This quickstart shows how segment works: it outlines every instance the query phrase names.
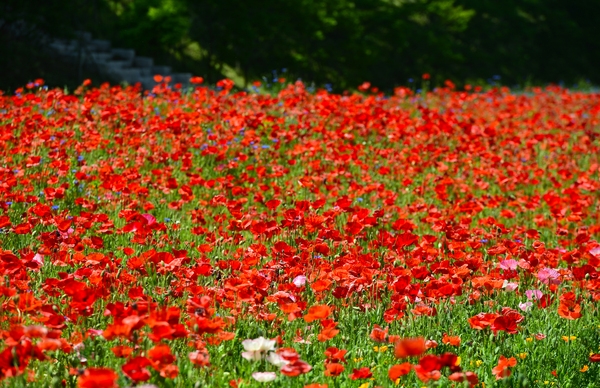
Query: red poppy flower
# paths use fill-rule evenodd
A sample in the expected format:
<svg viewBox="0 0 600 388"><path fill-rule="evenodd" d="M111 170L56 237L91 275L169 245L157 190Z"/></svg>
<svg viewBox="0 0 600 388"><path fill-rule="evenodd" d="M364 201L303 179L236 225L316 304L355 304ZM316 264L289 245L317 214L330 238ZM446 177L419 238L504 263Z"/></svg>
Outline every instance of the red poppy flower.
<svg viewBox="0 0 600 388"><path fill-rule="evenodd" d="M425 340L422 338L405 338L407 339L402 339L396 342L394 352L395 358L403 358L415 356L418 356L425 352Z"/></svg>
<svg viewBox="0 0 600 388"><path fill-rule="evenodd" d="M459 347L461 343L461 338L458 336L450 336L445 333L444 334L442 339L442 343L447 345Z"/></svg>
<svg viewBox="0 0 600 388"><path fill-rule="evenodd" d="M363 92L368 90L371 86L371 83L369 82L363 82L358 88L358 90L363 91Z"/></svg>
<svg viewBox="0 0 600 388"><path fill-rule="evenodd" d="M175 357L172 355L170 347L167 345L160 344L155 346L148 351L148 358L152 361L154 369L160 369L166 365L171 364L175 361Z"/></svg>
<svg viewBox="0 0 600 388"><path fill-rule="evenodd" d="M516 358L512 357L508 359L501 355L499 359L498 365L492 369L493 374L495 375L497 380L502 379L511 375L510 367L514 367L517 363Z"/></svg>
<svg viewBox="0 0 600 388"><path fill-rule="evenodd" d="M167 364L169 365L162 365L159 370L159 373L161 377L169 379L174 379L178 376L179 372L179 369L177 365L171 364Z"/></svg>
<svg viewBox="0 0 600 388"><path fill-rule="evenodd" d="M362 367L364 368L357 369L353 369L353 373L349 377L353 380L362 379L366 379L372 377L373 375L369 367Z"/></svg>
<svg viewBox="0 0 600 388"><path fill-rule="evenodd" d="M559 305L558 310L558 315L563 318L571 320L575 320L578 319L582 316L581 311L581 305L577 303L574 293L570 292L561 296Z"/></svg>
<svg viewBox="0 0 600 388"><path fill-rule="evenodd" d="M346 362L345 357L347 350L341 349L339 349L335 347L329 347L324 353L326 357L326 361L327 363L332 362L341 362L345 363Z"/></svg>
<svg viewBox="0 0 600 388"><path fill-rule="evenodd" d="M469 324L473 329L482 330L487 327L491 326L495 320L498 316L497 314L489 313L480 313L475 316L468 319Z"/></svg>
<svg viewBox="0 0 600 388"><path fill-rule="evenodd" d="M320 342L324 342L333 338L339 333L339 331L336 327L337 323L331 320L325 320L325 319L321 321L322 329L318 335L317 338Z"/></svg>
<svg viewBox="0 0 600 388"><path fill-rule="evenodd" d="M121 358L125 358L129 357L132 353L134 349L128 346L120 345L112 348L111 347L111 351L116 355L114 356Z"/></svg>
<svg viewBox="0 0 600 388"><path fill-rule="evenodd" d="M297 375L308 373L312 368L310 365L303 361L298 359L285 365L280 369L281 373L287 376L292 377L299 376Z"/></svg>
<svg viewBox="0 0 600 388"><path fill-rule="evenodd" d="M439 361L442 366L450 368L452 371L459 370L461 368L457 365L458 361L458 356L455 354L448 352L446 352L439 356Z"/></svg>
<svg viewBox="0 0 600 388"><path fill-rule="evenodd" d="M406 362L406 363L394 365L389 369L388 373L388 377L394 382L399 378L403 376L408 374L412 369L412 365L408 362Z"/></svg>
<svg viewBox="0 0 600 388"><path fill-rule="evenodd" d="M309 309L308 313L304 316L304 320L307 322L311 322L315 320L320 320L325 319L329 316L331 312L331 308L329 306L325 305L316 305L318 306L313 306Z"/></svg>
<svg viewBox="0 0 600 388"><path fill-rule="evenodd" d="M516 334L518 331L517 323L514 317L508 316L498 316L494 321L491 328L495 335L499 331L504 331L510 334Z"/></svg>
<svg viewBox="0 0 600 388"><path fill-rule="evenodd" d="M243 379L233 379L229 381L229 386L232 388L239 388L243 381Z"/></svg>
<svg viewBox="0 0 600 388"><path fill-rule="evenodd" d="M436 355L424 355L419 361L418 365L420 365L422 371L430 372L432 371L439 370L444 366L441 361L440 357Z"/></svg>
<svg viewBox="0 0 600 388"><path fill-rule="evenodd" d="M455 372L448 376L448 379L452 381L459 382L463 382L467 381L468 383L470 388L474 388L479 382L478 378L476 374L472 372Z"/></svg>
<svg viewBox="0 0 600 388"><path fill-rule="evenodd" d="M324 376L329 376L334 377L340 375L345 369L345 368L342 364L335 362L330 362L332 363L327 363L325 366L326 370L324 374L326 375Z"/></svg>
<svg viewBox="0 0 600 388"><path fill-rule="evenodd" d="M113 370L109 368L87 368L84 372L78 379L78 388L118 388L117 381L118 377L117 373Z"/></svg>
<svg viewBox="0 0 600 388"><path fill-rule="evenodd" d="M153 365L152 363L148 358L139 356L130 360L122 366L122 372L130 378L135 382L143 382L149 380L151 377L151 372L145 367Z"/></svg>
<svg viewBox="0 0 600 388"><path fill-rule="evenodd" d="M205 349L201 349L196 351L192 352L189 353L188 357L193 364L198 366L203 367L210 365L210 359L208 351Z"/></svg>
<svg viewBox="0 0 600 388"><path fill-rule="evenodd" d="M435 381L441 379L441 374L440 370L443 366L443 365L439 357L434 355L426 355L420 359L418 364L413 367L414 370L417 376L421 381L425 383L431 380Z"/></svg>

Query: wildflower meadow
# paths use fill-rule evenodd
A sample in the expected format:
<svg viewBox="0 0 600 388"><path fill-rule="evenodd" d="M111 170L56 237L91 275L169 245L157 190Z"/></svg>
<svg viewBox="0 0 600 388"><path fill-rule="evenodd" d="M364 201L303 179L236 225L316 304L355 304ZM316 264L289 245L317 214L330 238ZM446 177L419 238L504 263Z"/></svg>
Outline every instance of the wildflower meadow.
<svg viewBox="0 0 600 388"><path fill-rule="evenodd" d="M45 88L41 79L13 93L0 95L0 387L303 387L307 388L444 387L600 387L600 242L600 94L549 86L516 93L504 87L456 89L451 82L433 90L398 87L389 96L363 83L358 91L337 94L281 79L272 90L240 91L227 79L210 89L196 76L189 90L164 83L145 93L138 87L83 84L74 91Z"/></svg>

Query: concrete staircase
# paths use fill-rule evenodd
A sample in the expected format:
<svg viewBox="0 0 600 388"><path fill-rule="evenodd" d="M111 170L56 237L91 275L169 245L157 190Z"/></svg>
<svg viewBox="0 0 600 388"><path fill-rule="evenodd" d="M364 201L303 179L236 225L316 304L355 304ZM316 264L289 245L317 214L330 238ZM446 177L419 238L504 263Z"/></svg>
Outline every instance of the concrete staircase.
<svg viewBox="0 0 600 388"><path fill-rule="evenodd" d="M171 76L171 86L179 83L184 87L190 86L191 73L173 73L171 67L155 65L153 59L135 55L135 51L131 49L113 48L110 41L93 39L89 32L79 32L76 39L69 40L55 39L50 42L49 47L60 56L71 61L79 61L82 65L91 67L115 82L123 82L133 85L139 82L145 90L151 90L157 84L154 79L154 75L160 75L164 77Z"/></svg>

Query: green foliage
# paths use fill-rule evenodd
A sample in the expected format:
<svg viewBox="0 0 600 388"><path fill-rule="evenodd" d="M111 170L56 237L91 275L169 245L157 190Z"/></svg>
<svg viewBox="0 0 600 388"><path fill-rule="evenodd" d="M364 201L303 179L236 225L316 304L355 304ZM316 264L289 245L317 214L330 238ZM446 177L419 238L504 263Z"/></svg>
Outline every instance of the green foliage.
<svg viewBox="0 0 600 388"><path fill-rule="evenodd" d="M262 0L242 2L226 0L217 2L189 2L189 6L193 11L191 36L220 62L237 65L248 78L258 78L274 69L289 68L295 75L319 84L332 83L339 87L349 87L368 79L379 85L391 85L404 82L407 74L419 74L439 58L456 58L454 43L449 39L443 39L442 35L455 34L465 29L472 12L455 5L453 0L445 0L432 3L424 1L402 2L360 0L356 1L340 0L331 1L301 0L274 3Z"/></svg>
<svg viewBox="0 0 600 388"><path fill-rule="evenodd" d="M26 18L48 30L64 35L69 30L84 29L94 32L95 36L110 39L115 45L135 48L139 54L151 56L162 63L203 76L213 82L234 71L243 84L266 76L270 83L273 71L288 69L287 77L300 78L318 85L331 84L338 90L352 88L366 80L386 90L429 72L435 85L449 78L460 83L489 81L494 75L505 84L560 82L576 83L588 79L594 83L600 82L596 66L600 61L600 29L590 16L600 12L600 2L576 2L564 0L504 0L296 0L282 1L260 0L96 0L92 1L68 0L22 2L10 0L3 7L6 21Z"/></svg>
<svg viewBox="0 0 600 388"><path fill-rule="evenodd" d="M528 78L536 81L567 82L577 82L588 76L595 83L599 82L600 78L596 69L600 59L600 43L596 37L600 35L600 28L589 15L597 14L600 10L600 2L576 2L564 0L530 0L526 1L510 0L499 2L491 0L460 0L459 4L477 11L461 39L465 57L469 58L468 65L459 76L480 75L484 77L494 74L500 75L509 82L525 82Z"/></svg>
<svg viewBox="0 0 600 388"><path fill-rule="evenodd" d="M180 50L183 40L187 33L190 23L182 3L177 0L141 0L137 1L109 1L110 8L118 15L118 29L120 42L128 46L134 46L142 54L150 54L157 48L168 50Z"/></svg>

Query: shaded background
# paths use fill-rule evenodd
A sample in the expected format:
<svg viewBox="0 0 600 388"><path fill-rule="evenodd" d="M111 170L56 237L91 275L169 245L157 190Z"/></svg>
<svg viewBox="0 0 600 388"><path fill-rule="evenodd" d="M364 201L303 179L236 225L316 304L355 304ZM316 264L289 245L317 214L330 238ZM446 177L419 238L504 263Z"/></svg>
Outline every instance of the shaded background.
<svg viewBox="0 0 600 388"><path fill-rule="evenodd" d="M283 76L289 80L300 78L306 82L339 90L354 88L365 80L387 92L397 85L416 84L423 73L430 73L432 84L440 84L449 78L458 85L492 83L515 85L562 83L568 86L581 82L600 83L600 1L586 0L251 0L4 0L0 6L0 90L11 90L37 78L43 78L52 86L76 86L87 76L98 82L103 81L101 75L88 72L83 74L45 49L44 37L74 37L75 31L90 31L95 39L109 39L114 47L133 48L137 54L153 57L155 62L204 77L210 83L231 76L241 88L258 79L266 83ZM28 28L17 28L24 20Z"/></svg>

